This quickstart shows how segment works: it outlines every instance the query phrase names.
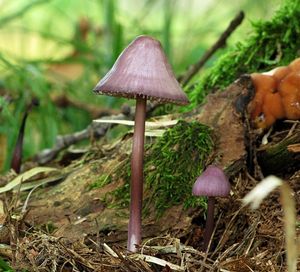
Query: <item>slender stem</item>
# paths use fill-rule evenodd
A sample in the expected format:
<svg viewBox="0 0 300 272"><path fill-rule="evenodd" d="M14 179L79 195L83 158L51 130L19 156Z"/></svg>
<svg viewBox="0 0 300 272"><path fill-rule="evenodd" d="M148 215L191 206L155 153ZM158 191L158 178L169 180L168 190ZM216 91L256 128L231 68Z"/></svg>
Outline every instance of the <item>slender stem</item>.
<svg viewBox="0 0 300 272"><path fill-rule="evenodd" d="M14 151L13 152L11 164L11 167L17 174L20 173L21 166L22 162L22 156L23 144L25 128L26 120L27 119L29 110L27 109L26 109L22 119L17 140Z"/></svg>
<svg viewBox="0 0 300 272"><path fill-rule="evenodd" d="M29 105L26 106L25 110L21 123L17 140L14 151L13 152L11 164L11 168L17 173L21 173L20 172L22 161L22 156L23 144L25 128L27 118L30 111L32 110L33 106L37 106L40 104L39 103L38 99L34 98L33 97Z"/></svg>
<svg viewBox="0 0 300 272"><path fill-rule="evenodd" d="M131 194L130 211L130 215L128 229L128 238L127 249L132 252L136 252L137 250L135 245L139 245L141 242L141 222L142 208L143 186L143 168L144 146L145 123L146 111L146 99L141 98L137 98L136 106L135 119L135 125L134 129L133 142L131 162Z"/></svg>
<svg viewBox="0 0 300 272"><path fill-rule="evenodd" d="M214 211L215 201L215 197L208 197L208 204L207 217L205 230L204 237L204 241L203 250L206 251L208 247L213 231L214 227Z"/></svg>

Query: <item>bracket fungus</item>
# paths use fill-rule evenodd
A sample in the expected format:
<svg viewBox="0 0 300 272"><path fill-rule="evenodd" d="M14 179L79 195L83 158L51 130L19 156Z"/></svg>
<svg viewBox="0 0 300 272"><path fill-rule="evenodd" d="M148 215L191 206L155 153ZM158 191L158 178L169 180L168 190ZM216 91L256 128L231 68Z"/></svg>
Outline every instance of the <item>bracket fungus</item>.
<svg viewBox="0 0 300 272"><path fill-rule="evenodd" d="M253 122L256 127L264 129L271 126L279 119L287 118L289 119L296 120L300 118L300 58L296 59L287 66L278 67L268 72L262 73L256 73L250 74L255 88L255 95L250 105L250 114Z"/></svg>
<svg viewBox="0 0 300 272"><path fill-rule="evenodd" d="M213 165L209 165L206 169L197 179L193 187L192 191L193 195L198 196L204 196L208 197L207 217L206 222L204 237L204 243L203 248L206 252L213 232L214 226L214 215L215 197L226 197L229 195L231 186L225 174L222 169Z"/></svg>
<svg viewBox="0 0 300 272"><path fill-rule="evenodd" d="M188 98L181 88L174 75L171 67L165 55L160 42L151 37L142 35L136 38L120 55L111 69L100 81L93 90L98 94L104 94L123 97L127 98L136 99L135 123L131 161L131 191L130 214L128 229L128 237L127 250L134 252L137 250L135 246L141 244L141 219L143 186L143 168L144 138L146 110L146 100L155 100L161 103L167 103L167 102L184 105L189 103Z"/></svg>

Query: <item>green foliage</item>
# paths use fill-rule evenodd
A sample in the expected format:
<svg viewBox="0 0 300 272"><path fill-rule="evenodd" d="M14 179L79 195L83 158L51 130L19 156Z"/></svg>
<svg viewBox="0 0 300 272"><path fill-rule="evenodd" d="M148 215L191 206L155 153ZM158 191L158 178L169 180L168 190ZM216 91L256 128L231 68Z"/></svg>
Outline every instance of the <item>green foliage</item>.
<svg viewBox="0 0 300 272"><path fill-rule="evenodd" d="M185 208L198 205L205 206L205 201L201 198L196 198L192 196L191 191L196 178L201 172L204 167L207 158L212 150L213 142L210 135L211 131L208 127L195 121L188 123L184 121L180 121L175 127L168 129L160 139L152 145L147 147L144 166L145 178L144 212L147 212L153 205L158 216L162 215L167 208L183 203ZM114 198L117 205L123 207L128 205L130 197L129 191L130 171L129 159L126 167L122 168L121 177L126 181L124 185L111 194Z"/></svg>
<svg viewBox="0 0 300 272"><path fill-rule="evenodd" d="M14 270L9 266L7 262L0 257L0 271L3 272L1 271L6 272L14 272Z"/></svg>
<svg viewBox="0 0 300 272"><path fill-rule="evenodd" d="M37 151L37 148L43 148L51 146L54 142L57 132L57 124L54 120L56 119L56 111L53 104L49 103L50 99L50 89L51 85L45 80L42 69L40 67L27 64L26 65L14 66L13 73L8 74L4 79L5 88L9 91L9 94L14 101L14 104L6 105L0 117L1 121L0 128L0 132L6 136L8 140L7 149L6 168L8 168L11 158L11 150L13 150L17 137L22 117L25 111L26 105L28 105L33 97L38 98L42 114L34 121L34 128L31 132L39 130L38 131L42 133L43 137L38 140L38 145L32 146L32 138L26 138L31 144L25 147L25 152L27 156L32 154ZM32 115L33 117L37 109L33 109L33 112L30 114L28 119L29 127L32 122Z"/></svg>
<svg viewBox="0 0 300 272"><path fill-rule="evenodd" d="M192 102L191 107L195 107L197 104L201 103L206 94L215 89L221 88L222 89L226 87L242 74L269 70L277 66L285 65L295 58L299 55L300 41L299 37L300 33L300 0L286 0L273 18L269 21L262 21L253 23L253 34L244 42L237 43L235 47L221 57L209 71L201 78L199 83L190 94L190 98Z"/></svg>
<svg viewBox="0 0 300 272"><path fill-rule="evenodd" d="M114 191L108 194L104 200L108 205L109 207L114 208L128 208L130 203L130 161L128 160L126 165L125 167L126 171L125 175L124 172L119 175L125 179L125 183Z"/></svg>
<svg viewBox="0 0 300 272"><path fill-rule="evenodd" d="M56 229L57 231L57 228L53 222L51 221L48 222L42 226L42 229L44 229L44 231L47 231L45 232L50 234L53 233Z"/></svg>

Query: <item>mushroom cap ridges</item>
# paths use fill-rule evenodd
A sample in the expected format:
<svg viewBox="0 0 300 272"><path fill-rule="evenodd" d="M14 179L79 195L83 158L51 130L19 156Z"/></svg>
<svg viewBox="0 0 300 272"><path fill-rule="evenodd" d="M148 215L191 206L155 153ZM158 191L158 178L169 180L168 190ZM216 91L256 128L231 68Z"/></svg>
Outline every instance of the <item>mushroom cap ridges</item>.
<svg viewBox="0 0 300 272"><path fill-rule="evenodd" d="M174 75L171 67L166 57L159 41L151 37L142 35L138 37L125 48L109 72L99 82L94 89L95 93L132 98L141 97L162 102L169 102L177 104L188 104L189 102L187 97L181 88Z"/></svg>
<svg viewBox="0 0 300 272"><path fill-rule="evenodd" d="M231 186L223 170L216 166L212 165L211 165L206 168L206 169L197 179L193 187L193 195L200 196L214 196L225 197L229 195Z"/></svg>

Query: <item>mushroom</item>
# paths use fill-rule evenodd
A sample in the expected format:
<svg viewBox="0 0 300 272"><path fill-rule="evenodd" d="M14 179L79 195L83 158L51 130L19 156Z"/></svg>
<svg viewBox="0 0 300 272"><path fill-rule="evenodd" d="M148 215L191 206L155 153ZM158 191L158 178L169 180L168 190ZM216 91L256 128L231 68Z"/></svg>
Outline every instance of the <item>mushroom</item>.
<svg viewBox="0 0 300 272"><path fill-rule="evenodd" d="M300 58L298 58L296 59L289 64L289 68L293 71L298 72L300 72Z"/></svg>
<svg viewBox="0 0 300 272"><path fill-rule="evenodd" d="M295 120L300 118L300 64L300 58L297 58L288 65L275 68L270 71L262 73L256 73L250 74L255 88L255 95L249 106L251 118L256 127L261 128L266 128L271 127L276 120L286 118Z"/></svg>
<svg viewBox="0 0 300 272"><path fill-rule="evenodd" d="M287 66L279 66L281 67L277 67L267 72L262 73L263 75L267 75L271 76L275 79L277 83L281 83L279 82L291 71L289 67Z"/></svg>
<svg viewBox="0 0 300 272"><path fill-rule="evenodd" d="M207 196L208 198L207 217L204 236L204 243L203 248L205 252L208 248L209 242L211 238L214 227L214 215L215 197L227 197L230 192L230 184L225 174L222 169L213 165L209 165L206 169L197 179L193 187L192 193L196 196Z"/></svg>
<svg viewBox="0 0 300 272"><path fill-rule="evenodd" d="M259 128L266 128L271 126L277 121L275 120L281 119L285 117L285 112L283 106L281 97L279 93L275 92L276 93L267 93L265 96L262 108L262 111L264 115L264 119L258 119L255 125Z"/></svg>
<svg viewBox="0 0 300 272"><path fill-rule="evenodd" d="M265 111L264 104L264 103L266 95L271 94L275 92L276 82L272 76L270 75L265 74L253 73L251 76L252 81L255 88L255 95L250 105L250 110L251 118L256 127L264 128L272 124L269 119L274 119ZM268 124L265 124L267 120Z"/></svg>
<svg viewBox="0 0 300 272"><path fill-rule="evenodd" d="M285 117L285 112L281 95L278 91L278 85L282 82L289 72L291 70L287 67L283 66L274 69L268 72L260 74L258 73L253 73L251 76L255 90L255 95L253 100L250 105L251 118L256 127L264 129L272 126L277 120Z"/></svg>
<svg viewBox="0 0 300 272"><path fill-rule="evenodd" d="M285 112L285 116L289 119L296 120L300 118L300 73L298 72L291 72L283 79L279 85L278 89L280 94L282 98L282 102L284 107Z"/></svg>
<svg viewBox="0 0 300 272"><path fill-rule="evenodd" d="M142 35L138 37L122 52L109 72L100 81L93 90L97 93L136 99L135 123L131 161L131 191L130 214L128 229L128 237L127 250L134 252L137 250L135 245L139 245L141 241L141 217L142 205L143 183L143 163L146 104L147 99L165 103L169 102L181 105L189 104L187 96L182 90L173 73L159 41L151 37Z"/></svg>
<svg viewBox="0 0 300 272"><path fill-rule="evenodd" d="M277 67L274 72L273 76L277 82L278 85L281 81L282 81L284 77L288 75L291 71L289 67L287 66L280 66L282 67Z"/></svg>

